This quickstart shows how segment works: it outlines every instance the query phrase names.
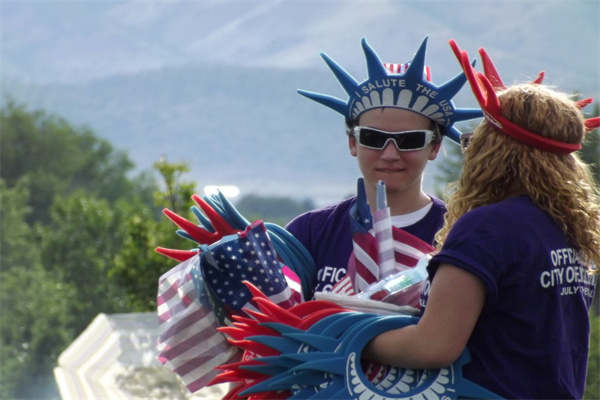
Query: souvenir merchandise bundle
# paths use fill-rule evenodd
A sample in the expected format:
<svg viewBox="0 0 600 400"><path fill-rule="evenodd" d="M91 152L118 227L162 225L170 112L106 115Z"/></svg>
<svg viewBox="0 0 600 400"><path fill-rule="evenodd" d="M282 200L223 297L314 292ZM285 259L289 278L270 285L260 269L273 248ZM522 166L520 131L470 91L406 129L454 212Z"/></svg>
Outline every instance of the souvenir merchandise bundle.
<svg viewBox="0 0 600 400"><path fill-rule="evenodd" d="M371 219L361 178L358 183L357 203L349 216L355 223L355 245L368 250L354 252L355 265L376 265L371 277L354 266L331 293L316 293L316 300L302 301L302 275L314 267L304 248L282 228L259 220L251 223L241 216L223 195L193 199L198 205L193 210L201 224L197 225L167 210L165 214L181 228L178 233L197 242L196 249L186 251L158 248L159 252L183 262L159 278L158 311L160 322L159 359L180 376L192 393L210 384L231 382L231 389L225 399L378 398L418 398L422 396L474 397L489 396L489 392L462 377L461 368L469 359L467 351L451 366L435 370L417 370L391 367L361 362L361 352L371 339L384 331L416 323L418 310L417 296L426 276L424 262L418 260L433 249L405 231L405 246L397 250L393 244L389 211L385 203L385 186L377 185L378 210ZM401 251L415 261L407 265L396 262L393 255Z"/></svg>

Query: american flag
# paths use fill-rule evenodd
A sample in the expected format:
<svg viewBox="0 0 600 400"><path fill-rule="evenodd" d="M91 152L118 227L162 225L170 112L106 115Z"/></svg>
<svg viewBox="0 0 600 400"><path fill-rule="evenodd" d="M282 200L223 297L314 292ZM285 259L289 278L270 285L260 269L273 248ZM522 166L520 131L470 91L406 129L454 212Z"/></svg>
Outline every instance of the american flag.
<svg viewBox="0 0 600 400"><path fill-rule="evenodd" d="M433 247L419 238L399 228L392 225L389 207L385 206L385 186L377 184L378 208L371 219L367 217L368 207L362 181L359 182L357 202L350 213L353 232L353 251L348 262L347 275L334 285L331 292L348 296L353 296L365 290L372 284L387 276L405 269L414 267L420 259L433 251ZM362 367L368 379L373 384L377 384L382 377L386 375L390 367L371 362L365 362ZM416 306L420 297L421 285L415 285L406 292L397 294L395 299L406 305ZM383 296L380 291L370 296L375 300L380 300Z"/></svg>
<svg viewBox="0 0 600 400"><path fill-rule="evenodd" d="M380 278L381 271L379 267L380 252L376 237L372 234L358 233L353 234L353 251L348 262L348 274L343 278L333 287L332 292L347 295L353 295L364 290L373 283L377 282ZM392 236L391 240L393 248L394 260L394 267L396 272L400 271L404 269L414 267L421 258L434 251L434 247L417 237L407 232L400 228L392 227Z"/></svg>
<svg viewBox="0 0 600 400"><path fill-rule="evenodd" d="M179 264L160 277L157 301L157 309L159 320L159 337L158 342L159 360L180 376L190 392L195 392L203 387L219 373L213 369L220 364L236 361L241 356L240 352L233 348L217 330L217 319L210 305L206 292L197 292L193 276L195 267L199 262L199 256L197 255Z"/></svg>
<svg viewBox="0 0 600 400"><path fill-rule="evenodd" d="M216 329L220 324L218 315L226 312L240 312L243 307L255 309L250 301L251 295L242 281L248 280L261 289L275 303L288 308L301 301L298 277L279 261L261 221L257 221L238 234L226 236L209 246L205 246L202 253L191 258L174 267L160 278L157 300L157 308L159 319L159 360L180 376L191 393L203 387L219 373L214 368L219 365L240 360L241 355Z"/></svg>
<svg viewBox="0 0 600 400"><path fill-rule="evenodd" d="M433 251L434 247L417 237L399 228L392 225L389 206L387 207L385 199L385 186L382 181L377 184L377 208L372 219L368 217L369 212L363 181L359 178L357 190L357 201L350 211L351 223L353 234L353 251L348 262L347 275L333 287L332 292L340 294L351 295L364 291L368 286L392 274L415 266L420 259Z"/></svg>
<svg viewBox="0 0 600 400"><path fill-rule="evenodd" d="M402 74L406 72L410 64L408 63L401 64L395 63L384 63L384 67L390 72L393 74ZM426 78L427 81L431 81L431 71L429 66L425 66L425 69L424 74Z"/></svg>
<svg viewBox="0 0 600 400"><path fill-rule="evenodd" d="M216 300L230 310L240 313L244 307L254 309L249 302L253 296L242 282L247 280L263 292L275 303L284 308L289 308L301 300L300 294L290 287L282 270L284 266L278 257L267 234L264 224L259 220L248 226L246 230L235 235L226 236L220 241L208 247L201 260L201 268L207 284Z"/></svg>

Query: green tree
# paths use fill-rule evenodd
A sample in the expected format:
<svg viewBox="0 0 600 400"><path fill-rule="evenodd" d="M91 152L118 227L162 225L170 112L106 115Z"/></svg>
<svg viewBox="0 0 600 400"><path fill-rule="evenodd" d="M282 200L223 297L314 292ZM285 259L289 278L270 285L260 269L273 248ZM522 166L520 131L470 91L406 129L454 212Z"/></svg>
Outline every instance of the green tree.
<svg viewBox="0 0 600 400"><path fill-rule="evenodd" d="M590 320L591 331L590 340L590 345L588 361L588 367L586 385L584 399L594 400L596 399L600 399L600 316L597 312Z"/></svg>
<svg viewBox="0 0 600 400"><path fill-rule="evenodd" d="M154 196L155 204L160 206L169 208L173 211L177 213L191 205L191 196L194 192L195 185L191 182L181 182L181 175L189 171L189 166L184 163L170 163L164 157L154 163L154 169L158 171L162 179L165 191L155 191Z"/></svg>
<svg viewBox="0 0 600 400"><path fill-rule="evenodd" d="M4 179L8 187L12 187L25 177L31 195L29 200L32 210L28 218L29 222L39 221L49 222L49 209L55 194L68 194L78 189L83 189L92 194L113 201L121 197L148 196L152 185L147 183L144 175L134 180L130 180L127 175L133 169L133 164L124 152L115 151L110 143L96 137L89 128L75 128L62 118L39 111L28 111L25 107L8 101L0 112L0 178Z"/></svg>
<svg viewBox="0 0 600 400"><path fill-rule="evenodd" d="M58 398L52 371L58 356L99 312L111 313L129 311L127 292L107 275L129 234L128 218L134 211L158 217L152 198L156 186L150 174L144 173L133 179L127 177L133 165L124 153L115 151L109 143L95 137L89 129L73 127L63 119L37 111L33 112L9 102L0 112L0 300L4 306L0 318L0 398Z"/></svg>
<svg viewBox="0 0 600 400"><path fill-rule="evenodd" d="M56 398L58 393L52 375L52 370L56 364L60 352L66 348L79 332L71 328L78 316L72 313L71 302L76 293L75 288L62 282L38 265L33 265L29 268L14 268L10 272L4 271L0 272L0 298L3 308L0 318L0 329L2 340L0 344L0 398L42 399L51 397Z"/></svg>
<svg viewBox="0 0 600 400"><path fill-rule="evenodd" d="M38 247L32 245L33 240L32 230L26 219L31 212L31 208L28 204L29 192L27 189L27 182L21 182L9 189L6 185L3 179L0 179L0 271L6 271L13 268L26 268L32 265L39 263L39 254Z"/></svg>
<svg viewBox="0 0 600 400"><path fill-rule="evenodd" d="M171 260L153 251L157 246L178 249L185 249L195 247L194 243L175 235L177 227L162 215L157 215L150 209L122 202L119 207L123 216L124 230L123 246L114 259L108 275L126 291L126 306L132 311L151 311L156 309L157 282L159 277L175 265L176 261ZM193 203L190 196L194 193L194 183L182 181L181 175L188 170L187 165L180 163L170 163L162 159L154 165L162 179L166 191L155 191L155 205L161 208L169 208L189 220L195 220L189 211Z"/></svg>
<svg viewBox="0 0 600 400"><path fill-rule="evenodd" d="M40 246L44 268L62 282L73 286L76 291L70 302L72 313L77 316L72 328L79 333L99 312L109 313L126 311L122 290L106 277L113 263L114 257L121 249L126 229L123 216L104 199L99 199L83 191L77 191L67 197L57 196L50 210L51 222L47 225L37 227L41 240Z"/></svg>
<svg viewBox="0 0 600 400"><path fill-rule="evenodd" d="M598 129L596 129L587 133L583 145L580 155L583 160L590 165L594 177L596 182L600 184L600 134ZM588 118L600 116L600 104L595 102L593 111L590 115L586 115Z"/></svg>
<svg viewBox="0 0 600 400"><path fill-rule="evenodd" d="M147 209L137 209L130 212L124 219L124 239L122 248L115 256L111 267L108 273L109 278L123 288L125 292L125 304L128 310L135 312L152 311L156 309L157 282L160 276L174 266L177 262L155 252L154 249L159 246L170 248L183 249L195 247L191 242L179 237L175 233L177 227L165 218L156 220L154 215ZM121 204L124 210L129 207Z"/></svg>
<svg viewBox="0 0 600 400"><path fill-rule="evenodd" d="M55 385L51 377L51 372L59 353L73 338L74 332L68 328L74 316L69 313L68 301L73 294L72 288L62 282L42 267L40 249L36 244L37 233L26 221L28 215L31 211L27 203L29 195L25 184L21 182L10 189L0 180L0 273L0 302L3 308L0 314L0 398L45 398L58 395Z"/></svg>

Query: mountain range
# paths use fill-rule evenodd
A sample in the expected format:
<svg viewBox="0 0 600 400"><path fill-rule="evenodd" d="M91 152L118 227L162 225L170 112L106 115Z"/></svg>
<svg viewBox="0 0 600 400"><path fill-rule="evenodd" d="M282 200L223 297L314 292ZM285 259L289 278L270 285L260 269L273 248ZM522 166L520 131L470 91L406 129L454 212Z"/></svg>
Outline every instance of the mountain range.
<svg viewBox="0 0 600 400"><path fill-rule="evenodd" d="M452 37L474 57L480 45L489 51L506 83L533 79L542 68L546 71L546 82L569 92L578 91L583 96L600 97L600 34L598 1L460 1L456 2L375 0L371 1L313 0L263 1L235 0L177 1L1 1L1 94L31 108L59 114L75 125L87 126L116 147L127 151L139 168L148 168L161 157L190 163L191 171L188 177L200 185L231 184L239 186L243 194L252 192L314 199L319 204L339 199L354 191L358 169L348 153L341 116L294 93L299 87L345 98L345 94L318 55L323 50L361 81L366 75L359 39L365 36L385 61L407 62L425 36L429 36L427 63L432 65L434 82L441 84L460 72L446 41ZM455 98L461 108L476 105L467 86ZM442 154L426 175L425 188L432 191L436 166L445 160Z"/></svg>

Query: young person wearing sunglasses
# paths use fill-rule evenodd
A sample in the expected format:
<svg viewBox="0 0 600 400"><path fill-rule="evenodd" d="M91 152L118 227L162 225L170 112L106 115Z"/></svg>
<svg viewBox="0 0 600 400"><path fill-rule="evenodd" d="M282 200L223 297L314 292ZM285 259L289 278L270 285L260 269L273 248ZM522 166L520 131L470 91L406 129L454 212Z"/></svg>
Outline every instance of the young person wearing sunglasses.
<svg viewBox="0 0 600 400"><path fill-rule="evenodd" d="M350 154L356 158L363 177L368 201L373 211L376 194L376 184L380 180L386 183L387 201L395 225L429 243L433 242L435 233L442 226L445 209L443 202L422 190L423 173L427 162L436 158L441 145L443 135L457 142L461 133L452 125L457 122L482 116L480 109L457 109L451 99L467 81L463 73L439 87L431 82L429 67L425 66L426 37L410 64L384 64L363 38L362 45L367 64L368 79L362 82L357 81L326 55L322 56L348 95L347 101L323 94L300 90L299 93L332 109L345 117ZM316 274L312 277L314 291L329 291L346 273L347 262L352 252L352 232L349 211L357 199L353 197L336 204L300 215L285 227L311 252L316 266ZM305 293L305 298L310 299L314 293Z"/></svg>
<svg viewBox="0 0 600 400"><path fill-rule="evenodd" d="M574 102L567 95L541 85L541 78L534 83L505 87L485 51L481 49L485 75L474 71L466 54L451 40L451 45L485 114L485 119L475 130L466 151L463 169L457 190L449 200L447 220L436 238L441 249L428 266L430 287L425 293L426 307L418 324L379 335L368 345L365 356L383 363L415 368L438 368L451 364L467 347L472 360L463 367L463 376L504 398L517 399L537 399L582 398L585 386L590 327L588 315L597 279L597 267L600 263L600 206L599 189L593 181L588 166L581 162L576 153L585 137L585 131L600 126L600 118L585 120L580 110L588 101Z"/></svg>

